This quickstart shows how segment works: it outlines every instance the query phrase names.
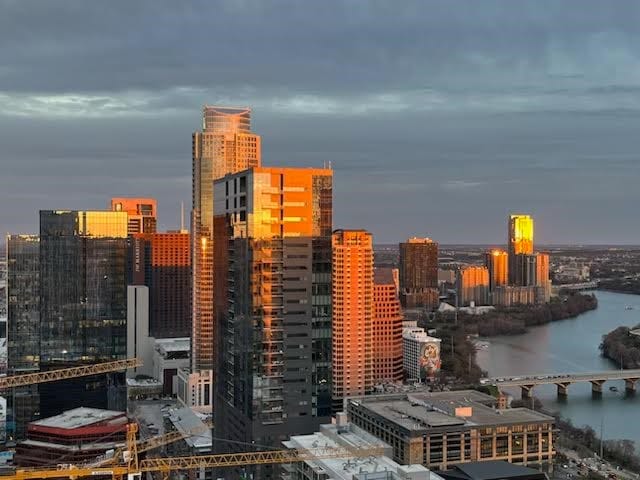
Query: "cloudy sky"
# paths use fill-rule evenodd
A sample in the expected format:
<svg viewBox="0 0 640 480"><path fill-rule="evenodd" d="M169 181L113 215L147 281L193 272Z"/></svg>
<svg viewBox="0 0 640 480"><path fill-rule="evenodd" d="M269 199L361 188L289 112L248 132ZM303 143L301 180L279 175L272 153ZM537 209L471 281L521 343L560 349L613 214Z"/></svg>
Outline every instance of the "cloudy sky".
<svg viewBox="0 0 640 480"><path fill-rule="evenodd" d="M203 103L252 106L254 131L263 137L263 164L319 166L331 161L335 177L335 227L368 228L379 242L395 242L411 235L427 235L446 243L503 243L509 211L531 212L536 218L539 243L640 243L640 22L639 1L401 1L173 1L62 1L0 0L0 231L37 232L37 209L103 209L112 195L155 196L159 201L161 227L176 228L181 200L190 208L191 132L198 127Z"/></svg>

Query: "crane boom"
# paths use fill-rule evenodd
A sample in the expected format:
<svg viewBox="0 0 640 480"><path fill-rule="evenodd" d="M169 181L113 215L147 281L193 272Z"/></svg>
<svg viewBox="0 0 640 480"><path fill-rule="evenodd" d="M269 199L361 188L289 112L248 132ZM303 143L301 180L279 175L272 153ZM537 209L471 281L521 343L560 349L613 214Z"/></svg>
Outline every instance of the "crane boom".
<svg viewBox="0 0 640 480"><path fill-rule="evenodd" d="M128 359L90 365L61 369L14 376L0 377L0 390L10 388L54 381L118 371L142 366L142 360L135 358Z"/></svg>
<svg viewBox="0 0 640 480"><path fill-rule="evenodd" d="M381 445L362 448L330 447L319 447L311 449L298 449L237 453L167 458L159 458L140 460L138 468L122 465L94 468L86 467L62 466L57 469L36 468L30 469L19 469L12 475L0 476L1 480L22 480L56 478L74 478L104 475L117 478L142 472L167 472L179 470L186 470L202 468L231 467L248 465L292 463L311 460L334 458L358 458L384 455L384 449Z"/></svg>

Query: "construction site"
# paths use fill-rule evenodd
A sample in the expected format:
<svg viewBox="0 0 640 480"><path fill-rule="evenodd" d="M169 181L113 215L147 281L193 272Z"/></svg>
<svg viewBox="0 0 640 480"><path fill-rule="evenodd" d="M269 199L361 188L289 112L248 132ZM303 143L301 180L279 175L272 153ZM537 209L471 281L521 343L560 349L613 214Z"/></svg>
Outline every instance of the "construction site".
<svg viewBox="0 0 640 480"><path fill-rule="evenodd" d="M371 436L370 441L352 440L359 436L345 435L347 430L333 432L333 440L306 442L302 439L292 439L287 448L263 450L247 444L247 451L227 454L210 454L212 446L212 425L209 419L186 408L171 408L169 402L162 407L153 401L154 408L144 408L144 403L136 405L130 413L80 407L56 416L32 422L28 425L27 438L16 445L13 460L0 471L0 479L6 480L54 478L107 478L132 480L146 478L185 478L194 479L225 478L225 470L233 468L237 471L256 465L287 465L282 471L282 478L304 478L290 475L299 463L332 461L345 465L345 473L355 467L360 473L365 471L365 465L373 466L378 472L378 458L385 466L384 471L393 476L367 478L403 478L417 480L428 479L429 471L422 467L411 473L411 469L401 468L384 456L390 450ZM141 366L140 359L131 359L79 367L0 378L0 389L6 391L17 387L124 370ZM160 426L153 412L158 406L164 420Z"/></svg>

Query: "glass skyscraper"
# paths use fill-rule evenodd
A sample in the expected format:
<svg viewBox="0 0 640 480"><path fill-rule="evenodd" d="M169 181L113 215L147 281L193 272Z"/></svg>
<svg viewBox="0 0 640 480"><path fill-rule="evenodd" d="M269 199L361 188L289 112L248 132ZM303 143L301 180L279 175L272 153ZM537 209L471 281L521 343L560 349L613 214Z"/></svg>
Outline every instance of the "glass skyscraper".
<svg viewBox="0 0 640 480"><path fill-rule="evenodd" d="M8 235L6 244L7 264L7 312L8 370L10 375L38 372L40 363L40 315L39 304L40 300L39 279L39 237L35 235ZM25 439L27 423L37 418L39 407L38 385L32 385L12 389L8 399L8 412L7 435L17 440Z"/></svg>
<svg viewBox="0 0 640 480"><path fill-rule="evenodd" d="M103 362L126 358L126 309L127 213L103 211L49 211L40 211L40 369L45 370ZM41 415L50 416L78 406L123 409L127 403L123 372L40 385Z"/></svg>
<svg viewBox="0 0 640 480"><path fill-rule="evenodd" d="M331 240L332 218L332 171L323 169L289 168L254 168L216 180L214 188L215 208L215 241L216 357L215 438L230 440L216 441L215 449L222 452L243 449L242 442L278 447L293 434L311 433L330 420L331 406ZM255 478L265 479L274 478L276 466L250 467Z"/></svg>
<svg viewBox="0 0 640 480"><path fill-rule="evenodd" d="M251 110L247 108L205 106L203 110L202 123L202 131L192 133L192 227L191 231L192 249L192 308L191 363L192 371L212 370L214 362L214 295L213 239L213 181L224 176L241 171L251 167L260 166L261 158L260 137L251 132Z"/></svg>

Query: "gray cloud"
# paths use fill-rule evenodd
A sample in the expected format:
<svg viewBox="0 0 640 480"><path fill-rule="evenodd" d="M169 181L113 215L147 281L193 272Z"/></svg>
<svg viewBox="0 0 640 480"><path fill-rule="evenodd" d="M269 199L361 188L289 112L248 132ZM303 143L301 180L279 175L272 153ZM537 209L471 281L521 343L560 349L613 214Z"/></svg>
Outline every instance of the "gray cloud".
<svg viewBox="0 0 640 480"><path fill-rule="evenodd" d="M0 229L35 231L38 208L102 208L111 195L150 195L160 198L161 223L174 227L180 201L190 202L190 132L198 127L202 103L247 104L254 108L254 130L262 135L265 164L320 165L331 160L336 176L336 226L370 228L379 241L396 241L411 234L427 234L446 242L497 242L503 240L505 214L514 209L535 213L541 242L634 242L640 231L629 219L640 196L636 187L639 174L637 126L640 115L640 5L632 0L609 3L585 0L578 6L564 2L462 1L369 2L209 1L113 1L109 2L0 0L0 205Z"/></svg>

